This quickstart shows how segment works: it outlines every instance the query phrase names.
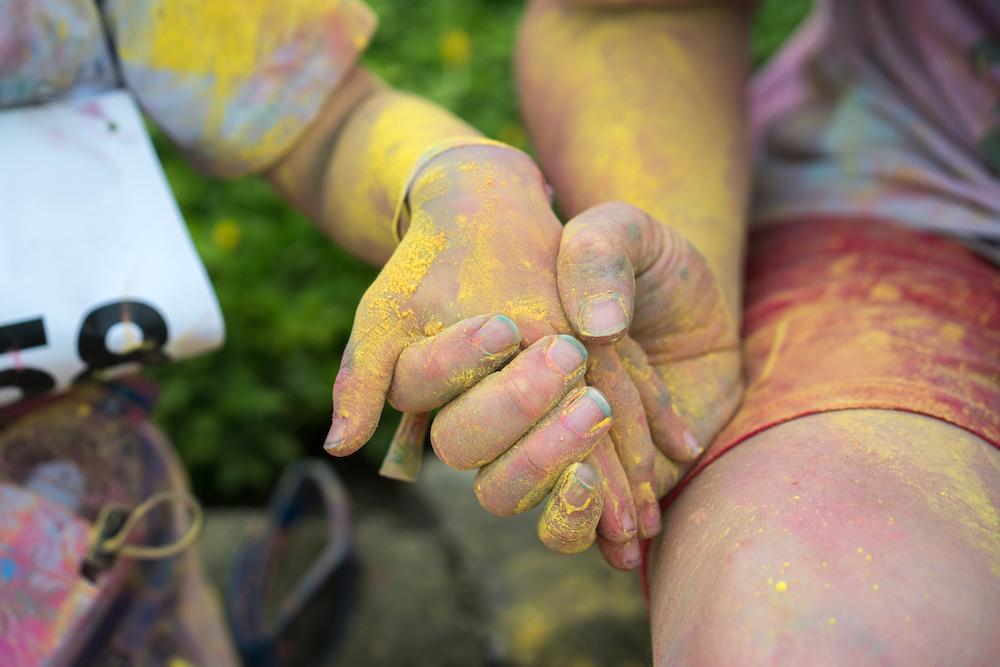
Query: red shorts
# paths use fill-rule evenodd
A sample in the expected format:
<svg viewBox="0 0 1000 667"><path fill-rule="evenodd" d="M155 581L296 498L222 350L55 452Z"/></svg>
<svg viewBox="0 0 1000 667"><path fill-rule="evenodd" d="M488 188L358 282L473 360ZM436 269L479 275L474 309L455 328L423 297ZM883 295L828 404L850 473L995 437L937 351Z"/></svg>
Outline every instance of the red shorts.
<svg viewBox="0 0 1000 667"><path fill-rule="evenodd" d="M880 220L814 217L791 222L753 233L749 243L743 336L746 389L742 405L693 470L663 502L663 510L695 475L731 448L763 430L808 414L855 408L895 409L927 415L955 424L1000 447L1000 271L954 241Z"/></svg>
<svg viewBox="0 0 1000 667"><path fill-rule="evenodd" d="M879 220L811 218L760 231L750 237L743 330L746 389L742 406L687 479L743 440L772 426L812 413L854 408L894 409L924 414L955 424L1000 447L1000 272L961 245L941 237Z"/></svg>

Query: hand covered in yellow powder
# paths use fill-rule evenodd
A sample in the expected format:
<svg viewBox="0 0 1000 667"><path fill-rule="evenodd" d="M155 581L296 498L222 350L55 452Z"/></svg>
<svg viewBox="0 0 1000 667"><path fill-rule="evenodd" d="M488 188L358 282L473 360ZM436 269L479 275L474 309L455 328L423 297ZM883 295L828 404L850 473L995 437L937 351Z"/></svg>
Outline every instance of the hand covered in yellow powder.
<svg viewBox="0 0 1000 667"><path fill-rule="evenodd" d="M658 497L668 492L735 411L743 389L737 329L718 284L699 252L677 232L635 207L624 203L608 203L586 210L568 223L562 236L558 265L558 284L562 304L577 337L586 342L591 353L586 382L606 389L615 417L610 433L633 493L642 493L647 466L654 467ZM600 540L602 550L611 564L625 562L624 546ZM643 411L656 450L652 450L635 427L637 420L624 418Z"/></svg>
<svg viewBox="0 0 1000 667"><path fill-rule="evenodd" d="M562 552L580 551L594 542L599 518L601 538L617 544L634 542L636 511L611 442L605 437L611 425L609 403L600 390L583 386L588 355L582 344L567 335L571 328L560 304L555 267L563 227L551 210L545 182L530 158L508 148L478 145L455 148L436 157L421 169L409 191L410 224L403 240L361 302L334 390L334 417L326 447L333 455L349 455L369 440L377 425L385 398L400 411L419 412L442 406L431 432L432 443L441 460L453 467L478 470L475 490L485 508L498 515L515 514L537 505L554 487L539 530L547 545ZM655 531L660 525L654 492L639 514L655 511Z"/></svg>
<svg viewBox="0 0 1000 667"><path fill-rule="evenodd" d="M591 208L570 221L563 231L557 266L559 296L575 335L588 343L587 384L604 390L615 417L608 432L587 460L604 474L606 490L598 542L606 561L620 569L631 569L640 561L636 535L643 538L659 530L658 500L670 491L735 410L743 391L737 331L716 280L698 252L676 231L663 225L632 205L612 203ZM453 415L492 409L499 403L489 386L504 384L503 374L514 372L534 383L532 391L544 393L537 380L545 375L547 359L528 350L501 372L486 379L449 405L435 428L458 440L464 432L480 437L483 424L474 418L454 420ZM533 457L519 465L486 467L476 480L478 484L494 480L516 487L530 477L530 463L542 460L548 451L546 433L540 432L497 460ZM540 534L547 543L560 534L568 517L584 521L567 509L557 493L540 521ZM506 421L489 428L510 430L504 441L509 443L523 425ZM514 506L491 504L488 497L483 503L497 513L514 513ZM444 459L456 467L475 467L478 461ZM543 415L547 404L537 401L532 414ZM630 525L632 516L638 516L638 534ZM605 529L624 523L626 540L620 529Z"/></svg>

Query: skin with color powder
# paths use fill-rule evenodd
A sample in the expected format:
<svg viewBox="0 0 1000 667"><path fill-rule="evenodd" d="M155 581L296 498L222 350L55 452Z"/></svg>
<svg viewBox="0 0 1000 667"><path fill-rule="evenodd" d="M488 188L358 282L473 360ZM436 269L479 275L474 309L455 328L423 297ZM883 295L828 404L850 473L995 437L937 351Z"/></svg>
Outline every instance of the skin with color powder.
<svg viewBox="0 0 1000 667"><path fill-rule="evenodd" d="M644 491L637 511L631 489L650 489L655 482L652 464L640 481L623 474L618 452L605 436L609 409L601 392L574 397L590 406L573 412L592 421L568 435L559 415L573 403L566 394L584 379L585 350L569 337L544 338L573 331L560 302L555 273L562 227L551 210L544 178L528 158L518 151L484 142L464 123L418 98L389 90L360 69L349 75L302 143L268 174L273 183L332 236L360 256L388 263L362 302L335 387L335 417L328 441L329 452L346 455L366 442L378 421L383 396L402 411L424 411L445 405L461 392L477 387L465 411L446 409L431 432L435 449L445 461L458 466L464 459L493 468L476 483L483 506L502 514L510 506L521 512L539 502L558 480L571 478L567 465L580 460L599 469L601 484L588 485L597 505L612 507L612 513L587 513L605 541L620 545L619 567L639 563L636 536L652 536L660 529L656 494ZM523 451L560 444L562 455L549 459L551 467L531 490L513 494L501 481L511 475L518 457L494 458L517 442L535 443ZM550 345L555 356L581 353L544 398L526 387L542 382L551 367L530 365L532 345ZM487 443L449 435L449 415L472 430L493 435L501 425L517 432ZM637 394L622 369L615 378L590 377L591 384ZM641 409L631 412L641 437L635 439L652 462L652 444ZM578 552L580 530L561 538L553 527L545 541ZM483 377L510 362L502 383L479 388ZM426 159L422 157L437 139L454 142ZM516 417L490 406L497 400L509 402ZM393 229L400 196L406 196L398 229ZM505 247L516 262L502 262L495 249ZM570 505L555 502L549 511L560 512ZM404 237L394 251L396 232ZM520 349L526 350L512 363L510 359Z"/></svg>

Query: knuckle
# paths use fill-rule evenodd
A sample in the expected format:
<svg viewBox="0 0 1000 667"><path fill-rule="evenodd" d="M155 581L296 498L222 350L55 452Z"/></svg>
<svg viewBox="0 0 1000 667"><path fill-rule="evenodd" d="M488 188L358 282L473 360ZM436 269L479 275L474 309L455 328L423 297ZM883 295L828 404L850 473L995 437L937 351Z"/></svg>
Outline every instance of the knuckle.
<svg viewBox="0 0 1000 667"><path fill-rule="evenodd" d="M583 228L573 236L567 249L570 262L574 264L588 264L594 262L604 263L623 254L621 244L615 235L610 234L606 227L596 225Z"/></svg>
<svg viewBox="0 0 1000 667"><path fill-rule="evenodd" d="M543 483L550 475L550 470L551 462L545 460L545 456L540 456L535 447L531 446L532 443L523 443L518 446L518 453L523 463L523 469L525 473L521 479L531 482L537 480L532 486Z"/></svg>
<svg viewBox="0 0 1000 667"><path fill-rule="evenodd" d="M508 380L507 387L504 396L514 414L534 422L547 409L550 402L542 384L533 382L522 373L513 373Z"/></svg>
<svg viewBox="0 0 1000 667"><path fill-rule="evenodd" d="M435 385L447 382L457 362L455 354L447 345L424 345L419 351L417 358L417 368L413 369L421 380Z"/></svg>

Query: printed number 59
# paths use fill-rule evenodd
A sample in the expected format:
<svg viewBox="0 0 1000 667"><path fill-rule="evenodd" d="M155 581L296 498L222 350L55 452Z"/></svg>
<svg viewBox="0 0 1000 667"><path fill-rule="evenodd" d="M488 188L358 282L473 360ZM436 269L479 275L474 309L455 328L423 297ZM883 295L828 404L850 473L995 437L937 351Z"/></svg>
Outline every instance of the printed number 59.
<svg viewBox="0 0 1000 667"><path fill-rule="evenodd" d="M74 378L75 383L94 377L101 370L129 362L145 365L159 365L169 360L162 350L168 339L168 328L162 315L151 305L137 301L123 300L100 306L90 311L84 318L77 336L77 354L87 367ZM52 375L41 369L26 367L0 369L0 405L11 402L3 400L8 387L22 394L14 402L43 394L53 389L56 383ZM0 326L0 354L48 345L43 318Z"/></svg>

